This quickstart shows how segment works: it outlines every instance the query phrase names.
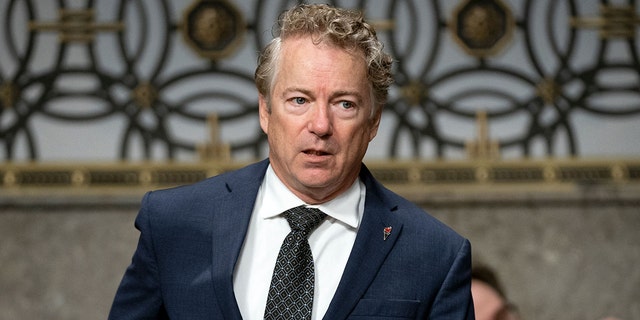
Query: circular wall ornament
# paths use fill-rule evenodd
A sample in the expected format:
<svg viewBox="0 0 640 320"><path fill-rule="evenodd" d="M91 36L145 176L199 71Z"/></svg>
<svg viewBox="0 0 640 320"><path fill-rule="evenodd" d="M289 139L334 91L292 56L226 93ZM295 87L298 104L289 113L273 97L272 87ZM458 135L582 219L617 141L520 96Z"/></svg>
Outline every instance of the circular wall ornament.
<svg viewBox="0 0 640 320"><path fill-rule="evenodd" d="M216 60L227 57L233 54L242 41L245 29L244 19L241 13L229 2L222 0L199 0L186 9L183 16L184 21L182 26L183 36L187 44L191 47L201 56L209 59Z"/></svg>
<svg viewBox="0 0 640 320"><path fill-rule="evenodd" d="M461 3L453 12L452 34L456 40L466 52L473 56L479 57L483 57L495 54L507 44L511 40L511 36L515 28L515 24L511 10L500 0L468 0Z"/></svg>

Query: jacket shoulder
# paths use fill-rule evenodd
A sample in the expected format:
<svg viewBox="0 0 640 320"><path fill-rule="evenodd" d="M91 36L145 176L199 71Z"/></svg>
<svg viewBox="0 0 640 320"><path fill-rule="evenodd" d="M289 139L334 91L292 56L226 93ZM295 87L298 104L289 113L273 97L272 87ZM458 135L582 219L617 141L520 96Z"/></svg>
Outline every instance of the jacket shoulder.
<svg viewBox="0 0 640 320"><path fill-rule="evenodd" d="M263 179L268 163L261 161L236 170L225 172L205 179L196 183L169 188L151 191L145 196L147 204L152 203L162 207L169 207L185 205L191 203L196 203L203 200L214 201L219 197L224 196L234 191L253 189L257 190Z"/></svg>

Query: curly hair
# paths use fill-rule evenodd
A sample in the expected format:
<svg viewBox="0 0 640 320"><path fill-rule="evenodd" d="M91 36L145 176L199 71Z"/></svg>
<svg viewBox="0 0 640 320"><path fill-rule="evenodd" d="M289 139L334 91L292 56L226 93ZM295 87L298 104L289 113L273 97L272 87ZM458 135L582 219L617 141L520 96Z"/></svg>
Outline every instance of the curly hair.
<svg viewBox="0 0 640 320"><path fill-rule="evenodd" d="M255 83L260 94L269 100L269 95L272 88L280 54L282 41L290 37L305 36L311 36L315 44L325 42L349 50L358 50L364 53L368 72L368 79L372 88L374 101L374 112L386 103L387 99L389 86L393 83L391 68L393 60L391 56L383 51L383 45L377 38L374 28L364 20L363 15L360 11L337 8L322 4L311 5L301 4L281 14L277 25L276 36L263 50L258 59L258 66L255 73Z"/></svg>

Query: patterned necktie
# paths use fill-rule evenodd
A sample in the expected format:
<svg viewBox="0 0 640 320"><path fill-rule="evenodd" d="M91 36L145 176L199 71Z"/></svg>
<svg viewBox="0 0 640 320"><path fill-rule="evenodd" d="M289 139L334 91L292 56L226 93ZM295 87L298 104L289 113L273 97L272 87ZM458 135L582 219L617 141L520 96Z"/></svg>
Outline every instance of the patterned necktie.
<svg viewBox="0 0 640 320"><path fill-rule="evenodd" d="M292 229L283 242L275 266L268 295L264 318L268 320L283 319L310 319L313 305L314 283L314 265L311 250L307 239L312 230L316 228L327 215L318 209L300 206L288 210L283 213Z"/></svg>

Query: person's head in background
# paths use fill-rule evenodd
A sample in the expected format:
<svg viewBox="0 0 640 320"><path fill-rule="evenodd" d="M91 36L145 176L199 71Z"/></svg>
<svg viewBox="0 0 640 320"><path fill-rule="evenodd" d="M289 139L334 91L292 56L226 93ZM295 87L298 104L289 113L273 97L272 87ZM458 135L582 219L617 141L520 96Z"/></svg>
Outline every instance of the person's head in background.
<svg viewBox="0 0 640 320"><path fill-rule="evenodd" d="M480 265L474 266L472 272L472 281L471 288L474 305L476 320L516 320L520 319L519 315L512 304L508 300L500 282L494 271L488 267Z"/></svg>

